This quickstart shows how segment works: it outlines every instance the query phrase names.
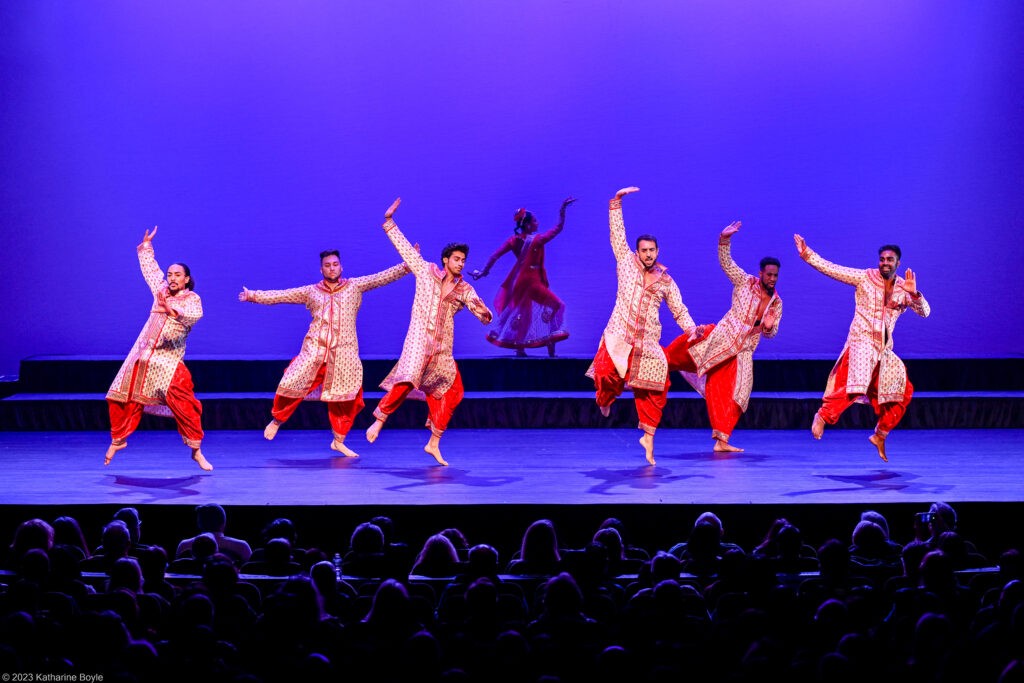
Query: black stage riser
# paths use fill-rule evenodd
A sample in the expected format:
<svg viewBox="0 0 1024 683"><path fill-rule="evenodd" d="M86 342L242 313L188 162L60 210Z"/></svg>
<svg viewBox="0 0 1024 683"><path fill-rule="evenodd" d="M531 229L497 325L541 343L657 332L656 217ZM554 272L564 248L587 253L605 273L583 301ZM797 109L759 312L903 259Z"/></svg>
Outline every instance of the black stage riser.
<svg viewBox="0 0 1024 683"><path fill-rule="evenodd" d="M563 396L467 396L455 413L449 428L504 429L636 427L638 417L628 394L614 404L610 418L602 418L592 398L585 395ZM963 396L939 394L914 397L899 429L1015 429L1024 427L1024 396ZM34 399L15 396L0 401L0 429L7 431L107 431L110 419L103 396ZM784 396L753 398L736 429L806 429L820 404L820 395L805 395L799 398ZM256 398L228 397L206 398L201 394L204 427L209 430L260 430L268 423L273 397L269 394ZM690 389L682 396L670 396L662 421L662 428L710 428L704 401ZM303 402L285 429L329 429L325 405L317 401ZM421 401L409 401L388 420L389 429L424 428L427 407ZM854 405L844 413L836 427L842 429L870 429L877 423L873 411L867 405ZM372 412L380 393L366 395L367 406L356 419L355 429L365 429L372 421ZM175 429L173 421L144 415L141 429Z"/></svg>

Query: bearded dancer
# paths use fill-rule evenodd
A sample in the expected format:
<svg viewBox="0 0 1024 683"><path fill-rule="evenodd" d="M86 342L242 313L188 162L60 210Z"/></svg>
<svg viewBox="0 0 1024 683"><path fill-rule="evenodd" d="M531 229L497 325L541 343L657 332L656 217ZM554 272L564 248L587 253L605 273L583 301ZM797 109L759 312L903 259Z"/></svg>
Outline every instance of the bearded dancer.
<svg viewBox="0 0 1024 683"><path fill-rule="evenodd" d="M736 424L747 408L753 384L753 354L762 337L772 338L777 334L782 314L782 301L776 291L780 262L772 257L761 258L759 276L748 275L736 264L731 255L731 238L742 226L738 220L722 230L718 243L718 254L720 266L733 285L731 308L702 340L692 343L682 334L665 349L670 371L679 370L691 385L705 398L716 452L740 452L744 449L730 445L729 439Z"/></svg>
<svg viewBox="0 0 1024 683"><path fill-rule="evenodd" d="M414 390L425 395L429 415L427 423L432 435L424 448L439 464L447 466L439 447L439 442L454 411L464 394L461 377L452 353L455 314L465 307L485 325L491 322L492 314L471 285L463 280L462 273L468 253L468 245L451 243L442 250L441 268L424 260L391 218L402 200L397 199L386 211L384 227L386 233L416 278L415 294L409 327L398 362L380 385L387 392L374 411L375 421L366 431L366 438L371 443L376 440L387 419Z"/></svg>
<svg viewBox="0 0 1024 683"><path fill-rule="evenodd" d="M341 279L343 270L337 249L320 252L322 281L312 285L284 290L250 290L244 287L238 300L269 305L283 303L304 304L311 313L312 320L299 353L287 367L275 393L271 422L264 428L264 437L270 441L275 437L281 425L291 417L303 399L327 402L328 415L333 435L331 449L351 458L359 455L343 444L355 418L364 406L363 395L363 370L359 356L356 321L364 292L389 284L410 272L404 262L372 275Z"/></svg>
<svg viewBox="0 0 1024 683"><path fill-rule="evenodd" d="M638 191L638 187L628 187L618 191L609 204L609 216L611 245L616 259L617 287L616 303L602 336L598 351L586 374L595 381L597 404L605 418L610 414L610 406L627 385L632 389L639 418L639 428L645 432L640 440L648 463L654 466L654 437L666 403L669 380L667 359L660 344L661 328L659 311L662 301L667 304L673 317L687 336L695 339L703 333L704 327L696 327L683 301L678 286L668 274L665 266L658 262L658 246L655 236L645 234L636 238L636 252L629 249L622 217L621 200L623 196Z"/></svg>
<svg viewBox="0 0 1024 683"><path fill-rule="evenodd" d="M821 407L815 414L812 425L812 434L817 440L822 437L826 424L835 425L842 413L854 402L870 403L879 419L874 432L869 438L882 460L888 462L885 449L885 441L888 434L901 420L912 397L913 387L908 378L904 363L893 351L893 333L897 319L908 308L923 318L930 316L930 305L917 288L915 274L908 268L903 279L896 274L901 258L901 250L897 245L889 244L879 247L879 268L859 269L839 266L824 259L807 246L803 237L796 233L794 240L801 258L818 271L841 282L855 286L855 312L843 350L829 376Z"/></svg>
<svg viewBox="0 0 1024 683"><path fill-rule="evenodd" d="M174 418L184 443L191 448L193 460L206 472L214 469L201 452L201 444L204 434L201 424L202 405L195 396L191 375L182 361L185 351L185 341L193 325L204 315L200 298L194 291L194 282L187 264L175 263L168 268L165 281L155 258L152 241L158 231L156 225L152 232L146 230L143 241L137 248L139 263L144 278L154 297L154 303L147 322L114 380L106 396L110 416L112 441L105 454L104 465L109 465L117 451L126 448L128 437L137 429L143 412Z"/></svg>

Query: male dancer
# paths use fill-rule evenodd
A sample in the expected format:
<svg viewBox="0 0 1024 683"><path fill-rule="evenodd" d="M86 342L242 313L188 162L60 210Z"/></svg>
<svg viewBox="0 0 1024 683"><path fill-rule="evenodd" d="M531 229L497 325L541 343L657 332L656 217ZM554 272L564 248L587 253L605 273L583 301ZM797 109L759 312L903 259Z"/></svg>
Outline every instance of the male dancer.
<svg viewBox="0 0 1024 683"><path fill-rule="evenodd" d="M283 303L304 304L311 312L312 320L299 353L287 367L275 393L271 422L264 428L264 437L270 441L275 437L280 426L291 417L303 399L326 401L333 438L330 448L348 457L358 457L358 453L345 446L344 441L356 417L363 407L363 375L356 332L356 320L364 292L393 282L410 272L404 262L372 275L342 279L343 270L337 249L320 252L322 281L302 287L282 290L248 290L244 286L238 300L269 305Z"/></svg>
<svg viewBox="0 0 1024 683"><path fill-rule="evenodd" d="M147 322L106 395L111 423L111 443L105 454L104 465L109 465L117 451L126 448L128 437L137 429L143 412L174 417L184 443L191 448L193 460L206 472L214 469L201 452L201 444L204 434L201 424L202 405L195 395L191 376L183 361L186 339L192 327L204 315L200 298L194 291L194 282L187 264L175 263L168 268L165 281L155 258L152 241L157 231L156 225L152 232L146 230L142 242L137 248L141 271L154 297L154 303Z"/></svg>
<svg viewBox="0 0 1024 683"><path fill-rule="evenodd" d="M666 401L669 382L667 359L660 344L661 328L659 310L662 302L666 303L674 318L687 336L695 339L703 333L704 326L696 327L683 302L679 289L664 265L658 262L658 245L655 236L645 234L636 238L636 252L629 249L622 217L621 202L623 196L638 191L638 187L628 187L618 191L609 206L611 246L616 259L617 285L616 303L602 336L598 351L586 374L595 381L596 401L603 415L608 417L612 403L622 392L627 384L632 388L640 426L644 433L640 440L648 463L654 466L654 435L660 422Z"/></svg>
<svg viewBox="0 0 1024 683"><path fill-rule="evenodd" d="M366 432L367 440L372 443L376 440L387 419L414 389L425 394L429 414L427 425L431 431L431 437L424 448L439 464L447 466L439 447L439 442L456 407L463 397L463 385L453 354L454 315L465 307L485 325L491 322L492 314L471 285L463 280L462 273L468 253L468 245L450 242L442 251L441 268L424 260L401 232L392 218L401 201L399 197L385 212L384 230L416 278L415 294L409 326L399 361L380 385L387 392L374 411L375 421Z"/></svg>
<svg viewBox="0 0 1024 683"><path fill-rule="evenodd" d="M879 268L859 269L839 266L824 259L807 246L803 237L795 233L794 240L800 256L815 269L841 282L855 286L855 312L843 350L829 376L821 408L816 412L812 425L812 436L821 439L826 424L835 424L841 415L853 402L870 403L880 419L869 441L876 447L880 459L887 462L884 442L888 434L901 420L912 397L913 387L907 376L905 364L893 351L893 333L897 319L908 308L922 317L928 317L931 307L917 288L915 274L908 268L903 279L896 275L901 260L901 250L897 245L889 244L879 247Z"/></svg>
<svg viewBox="0 0 1024 683"><path fill-rule="evenodd" d="M736 264L731 255L731 238L742 226L738 220L722 230L718 243L718 254L720 266L733 285L731 308L703 339L695 343L689 342L683 334L665 348L670 371L679 370L691 385L705 397L716 452L740 452L744 449L730 445L729 439L736 424L747 408L753 383L753 354L762 337L774 337L777 333L782 314L782 301L775 290L781 262L772 257L761 258L758 278L747 274Z"/></svg>

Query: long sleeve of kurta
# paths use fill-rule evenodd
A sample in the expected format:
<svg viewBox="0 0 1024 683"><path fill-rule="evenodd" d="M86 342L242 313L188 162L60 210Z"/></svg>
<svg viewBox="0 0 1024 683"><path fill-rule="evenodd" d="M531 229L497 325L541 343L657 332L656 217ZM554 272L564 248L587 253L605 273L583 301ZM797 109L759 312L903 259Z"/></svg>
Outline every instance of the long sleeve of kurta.
<svg viewBox="0 0 1024 683"><path fill-rule="evenodd" d="M149 317L107 393L107 398L121 402L135 401L147 406L165 405L165 397L172 378L185 353L186 340L193 326L203 315L201 299L195 292L186 289L173 296L167 295L164 300L177 314L174 318L156 306L156 298L159 293L168 291L161 268L156 261L152 242L144 242L136 248L141 272L154 298Z"/></svg>

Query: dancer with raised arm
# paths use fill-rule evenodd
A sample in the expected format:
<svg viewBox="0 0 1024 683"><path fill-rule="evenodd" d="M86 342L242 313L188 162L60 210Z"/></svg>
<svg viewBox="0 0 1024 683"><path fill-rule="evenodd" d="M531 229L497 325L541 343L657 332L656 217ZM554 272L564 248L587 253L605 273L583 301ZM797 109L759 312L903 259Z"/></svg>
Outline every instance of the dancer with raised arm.
<svg viewBox="0 0 1024 683"><path fill-rule="evenodd" d="M366 431L367 440L372 443L377 439L386 420L414 390L425 395L429 416L427 422L431 435L424 449L441 465L448 465L441 453L439 443L454 411L464 394L461 377L452 353L455 314L465 307L485 325L491 322L492 314L473 288L461 277L469 248L466 244L450 243L443 248L440 268L424 259L402 233L392 218L401 201L397 198L385 213L384 230L416 278L415 294L409 327L398 362L380 385L387 392L374 411L375 422Z"/></svg>
<svg viewBox="0 0 1024 683"><path fill-rule="evenodd" d="M627 386L631 387L639 419L639 427L644 433L640 440L648 464L655 465L654 436L661 420L669 386L668 363L660 341L662 330L658 311L663 302L667 305L674 319L688 337L695 339L703 334L704 327L695 325L682 299L678 286L658 259L659 250L656 237L649 234L640 235L636 241L636 251L631 250L626 239L621 206L622 196L638 191L638 187L628 187L618 191L609 204L609 218L611 245L616 261L617 285L616 303L602 336L598 351L586 374L594 380L597 404L605 417L609 415L611 405Z"/></svg>
<svg viewBox="0 0 1024 683"><path fill-rule="evenodd" d="M104 465L109 465L117 452L127 447L127 439L139 426L143 412L174 418L183 441L191 450L192 459L206 472L214 469L200 449L204 434L201 424L202 405L196 397L190 372L182 361L186 346L186 339L194 325L204 315L200 296L193 291L195 284L188 266L182 263L173 263L166 271L166 281L156 261L152 241L158 231L156 225L151 232L146 229L142 243L136 248L142 274L154 298L150 314L129 355L120 368L106 396L111 424L111 443L105 454Z"/></svg>
<svg viewBox="0 0 1024 683"><path fill-rule="evenodd" d="M695 343L690 341L683 334L665 348L670 371L680 371L687 380L705 399L714 441L714 452L740 452L744 450L728 443L732 432L748 405L753 383L753 355L762 337L772 338L777 334L782 314L782 301L776 290L780 264L778 259L766 256L760 260L758 276L749 275L734 262L731 253L731 240L742 224L736 220L721 231L718 243L719 264L733 285L731 308L716 325L710 326L705 337Z"/></svg>
<svg viewBox="0 0 1024 683"><path fill-rule="evenodd" d="M869 438L882 461L888 461L885 444L888 434L900 422L912 398L913 388L903 362L893 351L893 334L898 317L908 309L922 317L930 316L930 305L917 288L916 276L909 267L902 278L896 274L901 258L900 246L888 243L878 249L878 268L860 269L840 266L824 259L809 247L801 235L795 233L794 240L801 258L818 271L832 278L855 287L855 311L844 347L828 378L821 408L815 414L812 425L812 434L817 440L822 437L826 424L834 425L845 410L854 402L870 403L879 419L873 434Z"/></svg>
<svg viewBox="0 0 1024 683"><path fill-rule="evenodd" d="M303 304L311 313L312 319L299 353L288 366L277 388L271 413L272 419L264 429L264 438L273 440L281 425L292 416L302 400L320 400L327 403L328 415L333 437L330 448L348 457L359 457L357 453L345 445L344 441L356 417L363 408L363 370L360 358L356 330L357 316L364 292L392 283L410 272L404 262L374 274L351 278L342 278L343 267L337 249L320 252L321 281L307 286L282 290L250 290L244 287L239 296L239 301L271 305L280 303Z"/></svg>
<svg viewBox="0 0 1024 683"><path fill-rule="evenodd" d="M564 325L565 303L550 290L545 265L545 247L564 227L566 208L575 202L575 198L569 197L562 202L559 213L559 222L552 228L538 235L539 223L535 215L522 207L514 213L515 231L490 257L482 270L475 270L470 273L474 280L487 276L498 259L509 251L515 255L516 261L500 287L494 302L496 318L487 336L488 341L502 348L514 349L517 356L527 356L525 349L547 347L549 356L555 356L555 343L569 338Z"/></svg>

